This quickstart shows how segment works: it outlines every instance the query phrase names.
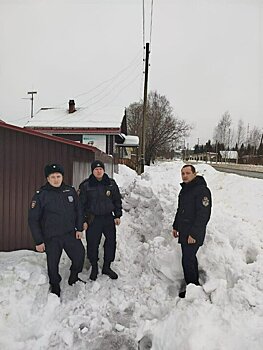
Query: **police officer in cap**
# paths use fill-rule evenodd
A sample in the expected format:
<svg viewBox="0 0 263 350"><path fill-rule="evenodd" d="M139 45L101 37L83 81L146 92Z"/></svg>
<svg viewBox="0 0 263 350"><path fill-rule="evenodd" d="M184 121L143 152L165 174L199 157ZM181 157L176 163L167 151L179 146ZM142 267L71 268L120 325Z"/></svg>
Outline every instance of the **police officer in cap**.
<svg viewBox="0 0 263 350"><path fill-rule="evenodd" d="M78 275L82 270L84 262L85 250L81 241L83 224L83 216L78 196L74 188L65 184L63 181L64 170L62 166L58 164L46 165L44 171L47 182L33 197L29 211L29 224L36 247L37 252L45 252L47 256L48 275L52 293L60 297L60 285L61 277L59 274L59 263L63 248L71 260L70 275L68 280L69 286L80 280Z"/></svg>
<svg viewBox="0 0 263 350"><path fill-rule="evenodd" d="M179 243L181 244L182 256L182 262L184 277L186 284L192 283L199 286L199 280L198 263L196 255L199 248L203 244L206 231L206 227L211 215L211 193L206 183L205 179L201 176L197 175L196 171L193 165L184 165L181 170L181 174L183 182L181 184L182 188L179 194L178 206L173 225L173 229L172 233L175 238L179 237ZM179 297L184 298L186 293L184 289L179 293Z"/></svg>
<svg viewBox="0 0 263 350"><path fill-rule="evenodd" d="M85 222L84 227L86 231L87 247L87 255L92 267L90 279L94 281L97 279L98 271L98 250L101 239L103 233L105 237L104 250L104 262L102 270L103 274L107 275L112 279L117 279L118 277L117 273L111 269L111 263L115 260L116 242L116 225L120 225L120 218L122 214L122 204L120 192L116 182L105 173L105 167L103 162L99 160L95 160L91 165L92 174L79 185L79 196L83 209Z"/></svg>

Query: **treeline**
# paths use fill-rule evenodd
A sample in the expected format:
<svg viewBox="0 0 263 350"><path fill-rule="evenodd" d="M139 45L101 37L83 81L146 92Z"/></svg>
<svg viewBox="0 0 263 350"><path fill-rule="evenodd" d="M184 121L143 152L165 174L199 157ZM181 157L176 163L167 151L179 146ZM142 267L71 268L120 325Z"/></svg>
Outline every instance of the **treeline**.
<svg viewBox="0 0 263 350"><path fill-rule="evenodd" d="M243 120L239 119L236 130L232 125L232 120L229 112L227 110L222 116L214 130L213 141L209 140L203 145L195 145L194 150L195 154L207 152L212 152L217 153L220 151L238 151L239 157L246 156L256 156L263 155L263 134L261 129L255 126L251 128L249 125L245 126Z"/></svg>
<svg viewBox="0 0 263 350"><path fill-rule="evenodd" d="M203 145L197 145L197 143L194 147L194 154L206 153L207 152L218 153L221 151L237 151L240 157L247 155L262 155L263 157L263 143L262 141L257 148L255 145L248 144L246 145L242 143L240 147L238 147L237 142L235 146L236 147L227 147L222 143L217 142L215 143L211 143L211 140L209 140Z"/></svg>

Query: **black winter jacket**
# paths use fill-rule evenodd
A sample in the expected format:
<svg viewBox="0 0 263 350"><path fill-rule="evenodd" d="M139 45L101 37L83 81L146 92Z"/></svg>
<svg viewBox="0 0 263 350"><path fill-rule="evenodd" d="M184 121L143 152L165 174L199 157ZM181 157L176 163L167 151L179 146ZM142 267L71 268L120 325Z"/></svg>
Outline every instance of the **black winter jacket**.
<svg viewBox="0 0 263 350"><path fill-rule="evenodd" d="M201 176L197 176L189 183L181 183L182 188L179 194L178 202L178 206L173 225L173 228L179 232L179 243L183 244L187 244L187 240L189 235L190 235L196 240L196 244L202 245L205 237L206 226L210 218L212 202L211 201L211 193L203 177Z"/></svg>
<svg viewBox="0 0 263 350"><path fill-rule="evenodd" d="M104 174L102 180L99 182L93 174L89 176L89 178L85 180L80 184L79 189L79 196L83 211L84 215L84 221L88 221L89 215L99 216L104 215L108 215L113 213L115 218L120 218L122 215L122 204L120 192L115 180L109 178L107 174Z"/></svg>
<svg viewBox="0 0 263 350"><path fill-rule="evenodd" d="M63 183L60 187L53 187L48 183L42 187L33 197L29 211L28 221L34 241L38 245L55 236L60 236L77 231L83 231L83 214L77 193L74 188Z"/></svg>

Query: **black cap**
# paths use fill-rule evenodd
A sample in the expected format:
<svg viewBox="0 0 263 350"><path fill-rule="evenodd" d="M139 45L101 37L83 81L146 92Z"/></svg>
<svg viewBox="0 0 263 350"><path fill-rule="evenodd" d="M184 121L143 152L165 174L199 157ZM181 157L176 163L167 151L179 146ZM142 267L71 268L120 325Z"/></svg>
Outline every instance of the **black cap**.
<svg viewBox="0 0 263 350"><path fill-rule="evenodd" d="M48 177L50 174L55 173L59 173L63 175L64 175L64 168L59 164L49 164L51 165L46 165L44 169L45 177Z"/></svg>
<svg viewBox="0 0 263 350"><path fill-rule="evenodd" d="M105 171L105 167L103 162L99 160L96 160L92 162L91 165L91 167L92 173L94 169L98 167L100 167L104 169Z"/></svg>

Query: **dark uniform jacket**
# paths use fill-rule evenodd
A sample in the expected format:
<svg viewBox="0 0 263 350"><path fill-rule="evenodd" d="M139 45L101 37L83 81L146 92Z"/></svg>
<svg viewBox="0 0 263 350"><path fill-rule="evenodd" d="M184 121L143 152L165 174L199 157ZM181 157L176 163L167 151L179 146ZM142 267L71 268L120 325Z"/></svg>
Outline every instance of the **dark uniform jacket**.
<svg viewBox="0 0 263 350"><path fill-rule="evenodd" d="M113 213L115 218L120 218L122 215L122 204L120 192L115 180L109 178L107 174L104 174L102 180L99 182L93 174L89 176L89 178L85 180L80 184L79 189L79 196L82 206L84 214L84 219L88 224L90 221L89 216L95 216L108 215Z"/></svg>
<svg viewBox="0 0 263 350"><path fill-rule="evenodd" d="M207 186L205 181L202 176L197 176L189 183L181 183L182 188L179 194L178 207L173 225L173 228L179 232L179 243L183 244L187 244L187 240L189 235L190 235L196 240L196 244L202 245L205 237L206 226L210 218L212 205L211 200L211 193Z"/></svg>
<svg viewBox="0 0 263 350"><path fill-rule="evenodd" d="M81 207L77 193L74 188L63 183L60 187L56 188L47 183L46 185L42 186L40 190L34 195L29 212L29 216L28 220L34 241L38 245L55 236L60 236L77 231L83 231L83 216Z"/></svg>

